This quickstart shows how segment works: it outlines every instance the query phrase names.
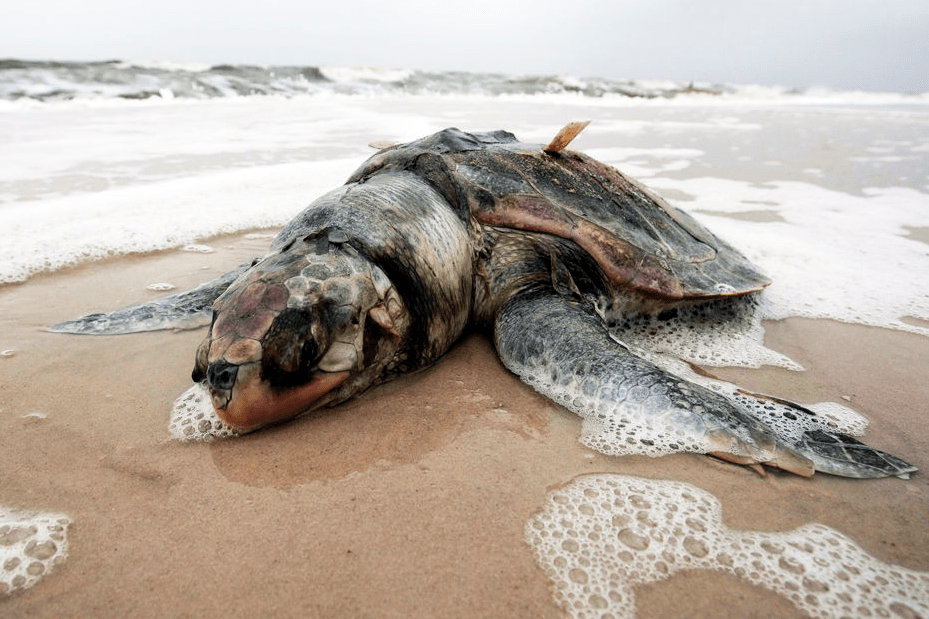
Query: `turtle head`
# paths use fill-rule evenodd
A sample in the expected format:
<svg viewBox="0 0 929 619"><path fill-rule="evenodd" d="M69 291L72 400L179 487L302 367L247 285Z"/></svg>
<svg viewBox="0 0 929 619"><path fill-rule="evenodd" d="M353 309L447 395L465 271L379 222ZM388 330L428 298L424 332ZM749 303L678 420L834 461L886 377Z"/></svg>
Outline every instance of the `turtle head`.
<svg viewBox="0 0 929 619"><path fill-rule="evenodd" d="M370 386L396 359L408 319L402 301L382 270L357 252L342 231L329 231L287 242L280 251L261 260L239 278L214 303L211 330L197 351L192 378L197 382L205 380L217 415L227 424L243 432L283 420L324 405L337 403Z"/></svg>

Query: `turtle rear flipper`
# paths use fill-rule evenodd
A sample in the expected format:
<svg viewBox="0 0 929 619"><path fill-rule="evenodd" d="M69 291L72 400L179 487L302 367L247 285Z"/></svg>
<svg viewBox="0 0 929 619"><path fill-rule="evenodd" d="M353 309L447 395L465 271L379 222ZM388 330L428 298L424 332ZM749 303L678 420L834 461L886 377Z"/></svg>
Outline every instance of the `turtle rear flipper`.
<svg viewBox="0 0 929 619"><path fill-rule="evenodd" d="M67 321L50 326L46 329L52 332L91 335L115 335L167 329L188 329L208 325L211 318L211 307L216 298L224 292L232 282L250 267L252 263L246 263L231 271L192 290L170 296L151 302L107 313L93 313L74 320Z"/></svg>
<svg viewBox="0 0 929 619"><path fill-rule="evenodd" d="M585 429L594 429L583 442L607 454L642 453L655 456L679 450L713 454L741 464L765 464L809 477L815 470L848 477L902 476L916 469L909 464L840 435L808 433L797 442L786 439L723 395L682 379L633 354L610 337L598 316L585 306L549 289L517 294L500 309L495 322L495 342L503 363L538 391L585 418Z"/></svg>
<svg viewBox="0 0 929 619"><path fill-rule="evenodd" d="M819 471L841 476L859 478L874 478L894 476L909 480L911 473L917 471L916 467L892 455L875 449L847 435L836 432L829 432L822 430L806 431L795 447L811 459Z"/></svg>

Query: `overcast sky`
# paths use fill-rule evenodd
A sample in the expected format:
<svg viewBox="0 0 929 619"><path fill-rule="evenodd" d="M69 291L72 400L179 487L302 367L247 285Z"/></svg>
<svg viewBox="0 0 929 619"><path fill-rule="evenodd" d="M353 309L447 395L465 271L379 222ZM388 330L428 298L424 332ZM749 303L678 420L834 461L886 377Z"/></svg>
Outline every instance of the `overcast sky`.
<svg viewBox="0 0 929 619"><path fill-rule="evenodd" d="M929 0L455 0L252 0L248 3L235 0L14 0L1 11L0 57L66 60L166 60L186 62L364 66L536 74L566 73L578 76L772 84L802 88L825 85L832 88L929 92Z"/></svg>

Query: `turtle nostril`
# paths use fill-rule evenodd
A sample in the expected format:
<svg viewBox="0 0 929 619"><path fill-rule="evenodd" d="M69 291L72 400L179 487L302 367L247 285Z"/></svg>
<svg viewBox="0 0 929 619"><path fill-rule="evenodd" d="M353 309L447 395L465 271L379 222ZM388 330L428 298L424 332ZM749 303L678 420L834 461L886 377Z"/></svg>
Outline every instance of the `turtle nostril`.
<svg viewBox="0 0 929 619"><path fill-rule="evenodd" d="M207 381L209 386L217 389L231 389L235 382L239 366L221 360L212 363L208 366L207 375Z"/></svg>

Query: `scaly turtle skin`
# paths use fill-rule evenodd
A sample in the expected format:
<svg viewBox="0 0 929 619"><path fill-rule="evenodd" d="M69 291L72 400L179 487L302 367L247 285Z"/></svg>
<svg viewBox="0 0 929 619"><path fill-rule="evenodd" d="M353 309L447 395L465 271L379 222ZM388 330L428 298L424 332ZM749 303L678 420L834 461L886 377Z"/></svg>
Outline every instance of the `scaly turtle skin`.
<svg viewBox="0 0 929 619"><path fill-rule="evenodd" d="M782 437L730 398L682 379L640 357L610 335L607 325L630 316L658 313L689 305L750 297L770 283L742 255L688 216L613 168L564 147L583 126L570 126L546 148L521 143L505 131L472 135L452 128L407 144L383 149L364 163L343 186L317 199L282 230L265 256L193 291L147 305L55 325L52 330L79 333L125 333L182 324L212 310L210 330L197 352L192 380L206 382L218 417L239 431L249 431L320 407L337 404L390 377L427 366L441 357L471 323L491 328L502 363L537 390L586 417L619 420L619 427L643 427L667 437L675 448L715 454L740 464L766 464L809 476L816 470L853 477L906 476L915 467L840 434L817 429L792 438Z"/></svg>

